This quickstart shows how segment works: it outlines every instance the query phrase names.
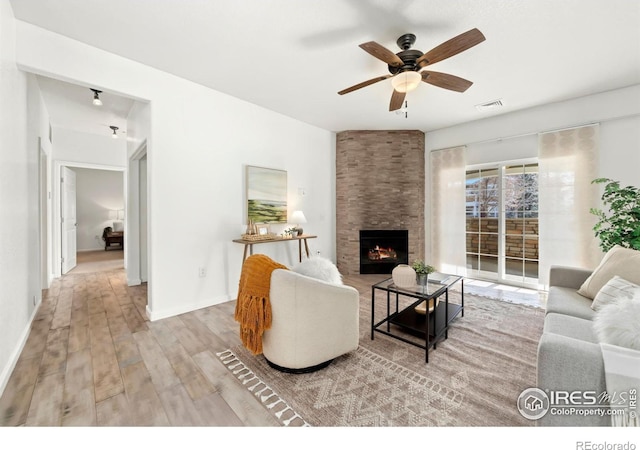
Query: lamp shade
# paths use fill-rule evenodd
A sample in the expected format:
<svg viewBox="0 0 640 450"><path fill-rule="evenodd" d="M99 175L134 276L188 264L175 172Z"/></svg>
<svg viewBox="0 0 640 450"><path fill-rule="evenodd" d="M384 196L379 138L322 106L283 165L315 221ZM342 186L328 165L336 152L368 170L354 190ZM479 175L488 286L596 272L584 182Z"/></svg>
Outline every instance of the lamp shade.
<svg viewBox="0 0 640 450"><path fill-rule="evenodd" d="M307 221L302 211L297 210L292 213L290 220L292 223L301 224L307 223Z"/></svg>
<svg viewBox="0 0 640 450"><path fill-rule="evenodd" d="M391 81L393 88L398 92L406 93L416 88L422 80L422 77L420 73L413 71L405 71L394 76Z"/></svg>

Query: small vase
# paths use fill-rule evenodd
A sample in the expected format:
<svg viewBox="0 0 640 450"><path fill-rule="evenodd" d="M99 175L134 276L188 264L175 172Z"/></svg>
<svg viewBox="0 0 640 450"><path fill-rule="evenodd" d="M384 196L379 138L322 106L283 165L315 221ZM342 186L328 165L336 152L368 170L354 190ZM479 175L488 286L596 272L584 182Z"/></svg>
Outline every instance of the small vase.
<svg viewBox="0 0 640 450"><path fill-rule="evenodd" d="M428 274L417 274L416 283L421 286L426 286L428 282Z"/></svg>

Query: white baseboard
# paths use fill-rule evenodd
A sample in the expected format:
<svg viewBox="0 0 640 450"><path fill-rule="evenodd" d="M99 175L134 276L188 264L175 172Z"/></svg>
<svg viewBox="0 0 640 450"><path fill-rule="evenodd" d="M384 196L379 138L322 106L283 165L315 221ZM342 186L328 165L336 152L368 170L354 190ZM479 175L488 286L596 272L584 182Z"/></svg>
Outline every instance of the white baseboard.
<svg viewBox="0 0 640 450"><path fill-rule="evenodd" d="M147 303L146 312L150 321L160 320L165 318L175 316L211 306L227 302L233 300L227 295L221 296L212 299L204 300L199 302L181 306L176 308L171 308L163 310L151 310Z"/></svg>
<svg viewBox="0 0 640 450"><path fill-rule="evenodd" d="M6 366L2 370L0 374L0 397L3 394L12 373L17 363L27 341L31 330L32 323L41 304L43 303L41 299L36 305L28 323L23 331L16 347L11 354Z"/></svg>
<svg viewBox="0 0 640 450"><path fill-rule="evenodd" d="M142 280L139 278L136 278L132 279L127 279L127 285L130 286L137 286L142 284Z"/></svg>

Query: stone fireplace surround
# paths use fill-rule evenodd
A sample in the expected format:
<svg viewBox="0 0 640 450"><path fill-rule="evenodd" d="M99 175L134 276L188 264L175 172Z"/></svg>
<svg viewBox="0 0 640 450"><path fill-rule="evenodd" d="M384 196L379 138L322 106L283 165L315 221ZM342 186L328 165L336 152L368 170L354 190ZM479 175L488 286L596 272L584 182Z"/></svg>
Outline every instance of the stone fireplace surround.
<svg viewBox="0 0 640 450"><path fill-rule="evenodd" d="M343 275L358 274L360 270L360 251L359 236L360 230L408 230L409 252L409 264L419 258L424 258L425 239L424 218L425 194L425 174L424 133L418 130L382 131L340 131L336 136L336 245L337 267Z"/></svg>

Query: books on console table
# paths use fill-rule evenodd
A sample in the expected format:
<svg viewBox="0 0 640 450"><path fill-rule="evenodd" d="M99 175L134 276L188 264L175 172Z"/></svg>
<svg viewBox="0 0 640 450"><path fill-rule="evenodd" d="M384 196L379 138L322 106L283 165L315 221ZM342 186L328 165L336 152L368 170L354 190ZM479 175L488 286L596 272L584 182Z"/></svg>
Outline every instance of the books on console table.
<svg viewBox="0 0 640 450"><path fill-rule="evenodd" d="M455 276L454 275L444 274L438 272L434 272L434 273L429 274L428 279L429 282L433 282L439 284L448 284L451 280L455 278Z"/></svg>

